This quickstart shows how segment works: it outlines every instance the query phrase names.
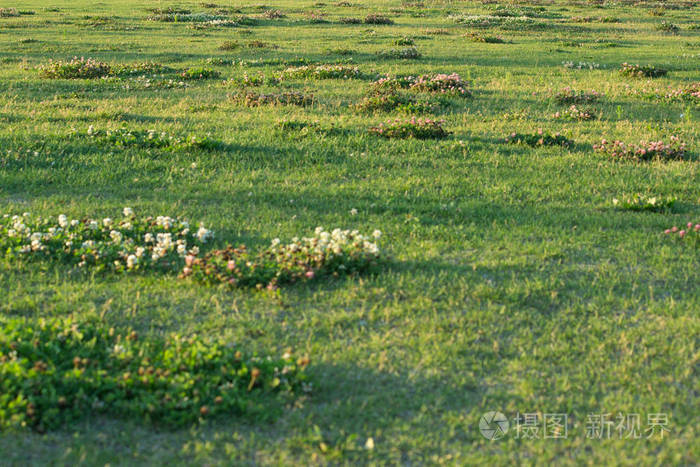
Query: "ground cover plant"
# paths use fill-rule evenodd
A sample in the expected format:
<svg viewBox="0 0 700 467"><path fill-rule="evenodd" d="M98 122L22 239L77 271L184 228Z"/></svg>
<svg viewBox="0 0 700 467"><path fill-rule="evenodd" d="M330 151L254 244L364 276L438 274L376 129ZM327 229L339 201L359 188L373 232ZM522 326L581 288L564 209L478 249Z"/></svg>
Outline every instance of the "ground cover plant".
<svg viewBox="0 0 700 467"><path fill-rule="evenodd" d="M172 335L165 339L139 338L137 331L126 329L117 331L94 319L82 322L69 319L52 319L35 322L19 319L4 321L0 335L0 371L3 392L0 398L0 429L30 427L40 432L66 424L87 415L106 414L119 417L143 418L153 423L172 426L187 426L201 419L250 413L260 417L274 417L271 408L256 393L302 393L306 360L300 358L298 362L288 353L275 358L245 355L237 348L195 337Z"/></svg>
<svg viewBox="0 0 700 467"><path fill-rule="evenodd" d="M0 214L0 295L0 451L3 464L191 465L695 465L699 457L697 413L700 257L699 79L700 4L689 1L426 2L393 0L334 2L231 2L110 0L105 2L24 0L4 2L0 10ZM315 250L340 225L346 242ZM200 241L200 227L215 234Z"/></svg>
<svg viewBox="0 0 700 467"><path fill-rule="evenodd" d="M615 207L625 210L638 211L652 211L661 212L670 210L675 204L677 200L673 197L667 197L647 196L639 194L636 194L631 196L625 195L619 198L613 198L612 202Z"/></svg>

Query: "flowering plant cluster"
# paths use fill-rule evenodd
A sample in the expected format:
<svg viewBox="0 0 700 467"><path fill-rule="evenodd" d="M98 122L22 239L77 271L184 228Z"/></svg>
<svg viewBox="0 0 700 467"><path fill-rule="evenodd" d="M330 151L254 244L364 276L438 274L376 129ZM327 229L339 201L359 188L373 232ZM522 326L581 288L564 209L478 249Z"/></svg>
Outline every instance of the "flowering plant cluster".
<svg viewBox="0 0 700 467"><path fill-rule="evenodd" d="M612 202L614 206L620 209L635 211L655 211L657 212L670 210L676 202L676 198L672 197L647 196L639 194L632 195L634 196L625 195L620 198L622 199L613 198Z"/></svg>
<svg viewBox="0 0 700 467"><path fill-rule="evenodd" d="M667 21L663 21L657 25L656 24L655 29L659 31L674 34L676 34L680 31L680 27L677 25Z"/></svg>
<svg viewBox="0 0 700 467"><path fill-rule="evenodd" d="M19 11L15 8L0 8L0 17L19 17L20 15Z"/></svg>
<svg viewBox="0 0 700 467"><path fill-rule="evenodd" d="M677 90L673 90L667 93L665 97L668 99L676 99L696 101L700 102L700 82L696 82Z"/></svg>
<svg viewBox="0 0 700 467"><path fill-rule="evenodd" d="M51 60L46 64L41 65L37 67L40 75L45 78L54 79L88 79L116 77L128 77L136 75L140 75L144 76L149 75L154 76L175 71L167 66L151 61L139 63L113 64L98 61L92 58L74 57L69 61L55 61Z"/></svg>
<svg viewBox="0 0 700 467"><path fill-rule="evenodd" d="M540 128L535 134L523 134L514 132L505 138L505 143L516 144L525 144L533 147L544 146L570 146L574 143L559 133L552 135L548 133L544 133Z"/></svg>
<svg viewBox="0 0 700 467"><path fill-rule="evenodd" d="M504 29L526 29L539 28L548 24L548 23L536 20L528 16L520 16L516 17L508 16L484 15L451 15L450 17L454 22L471 27L480 28L500 27Z"/></svg>
<svg viewBox="0 0 700 467"><path fill-rule="evenodd" d="M586 104L598 101L602 95L594 90L588 92L584 91L577 91L569 87L565 87L554 95L555 101L560 104Z"/></svg>
<svg viewBox="0 0 700 467"><path fill-rule="evenodd" d="M411 46L415 45L415 41L414 39L410 37L405 36L394 40L394 45L401 46Z"/></svg>
<svg viewBox="0 0 700 467"><path fill-rule="evenodd" d="M363 22L364 21L360 18L352 17L342 17L337 21L342 24L362 24Z"/></svg>
<svg viewBox="0 0 700 467"><path fill-rule="evenodd" d="M596 114L592 110L580 108L575 105L571 105L569 108L563 111L557 111L553 116L557 119L561 119L575 121L585 121L592 120L597 118Z"/></svg>
<svg viewBox="0 0 700 467"><path fill-rule="evenodd" d="M146 90L169 89L184 89L188 87L188 84L183 81L181 81L170 79L156 79L143 76L127 79L123 85L124 90L137 90L141 89Z"/></svg>
<svg viewBox="0 0 700 467"><path fill-rule="evenodd" d="M368 24L387 25L394 24L394 21L387 17L383 15L377 14L368 14L364 19L364 24Z"/></svg>
<svg viewBox="0 0 700 467"><path fill-rule="evenodd" d="M238 86L245 87L257 87L261 86L265 83L266 79L264 73L259 73L256 75L250 75L245 71L241 77L236 77L232 78L225 82L225 84L234 84Z"/></svg>
<svg viewBox="0 0 700 467"><path fill-rule="evenodd" d="M291 396L312 389L304 371L309 362L308 357L293 358L290 350L279 356L260 356L250 355L231 345L205 339L196 335L189 337L172 334L166 337L140 337L135 330L110 328L95 319L75 320L67 318L32 321L24 319L11 319L0 323L0 379L3 389L0 398L0 429L28 427L40 432L56 428L90 414L135 418L175 428L190 425L203 419L245 414L268 416L276 413Z"/></svg>
<svg viewBox="0 0 700 467"><path fill-rule="evenodd" d="M277 9L270 9L265 11L265 12L261 14L261 17L267 19L279 19L284 18L287 16L281 10Z"/></svg>
<svg viewBox="0 0 700 467"><path fill-rule="evenodd" d="M675 226L664 231L665 235L675 235L679 238L688 241L694 240L698 246L700 243L700 222L696 223L688 222L684 228L679 228Z"/></svg>
<svg viewBox="0 0 700 467"><path fill-rule="evenodd" d="M240 92L232 96L233 101L249 107L254 107L264 105L284 105L307 106L312 105L314 101L314 94L305 94L301 92L295 92L273 93L268 94L251 92Z"/></svg>
<svg viewBox="0 0 700 467"><path fill-rule="evenodd" d="M668 70L656 67L651 65L647 65L641 66L637 64L629 64L625 62L621 66L619 70L620 74L627 77L640 78L654 78L664 76L668 73Z"/></svg>
<svg viewBox="0 0 700 467"><path fill-rule="evenodd" d="M201 67L192 67L182 71L178 74L181 79L188 80L195 80L206 79L219 78L221 74L219 71L213 69Z"/></svg>
<svg viewBox="0 0 700 467"><path fill-rule="evenodd" d="M213 233L202 225L191 227L186 221L165 216L137 218L130 208L124 208L121 220L106 218L100 220L88 219L70 219L63 214L55 218L32 217L27 213L21 216L5 214L0 220L0 250L8 257L27 260L38 259L52 260L84 268L89 267L99 271L131 272L151 269L165 271L177 269L187 255L198 254L199 248L213 237Z"/></svg>
<svg viewBox="0 0 700 467"><path fill-rule="evenodd" d="M500 37L496 36L488 36L481 34L477 32L465 32L465 37L469 38L472 42L489 43L502 43L506 42Z"/></svg>
<svg viewBox="0 0 700 467"><path fill-rule="evenodd" d="M186 28L191 29L197 30L210 29L222 27L239 27L239 22L229 19L215 19L211 20L202 22L191 22L187 24Z"/></svg>
<svg viewBox="0 0 700 467"><path fill-rule="evenodd" d="M68 61L55 61L49 60L48 64L41 65L37 68L41 76L51 79L88 79L105 77L111 75L111 67L108 63L100 62L91 58L79 58L75 57Z"/></svg>
<svg viewBox="0 0 700 467"><path fill-rule="evenodd" d="M182 22L186 23L191 22L201 22L220 21L227 20L229 17L222 15L215 15L207 13L192 13L188 12L161 12L148 17L147 20L151 21L166 22Z"/></svg>
<svg viewBox="0 0 700 467"><path fill-rule="evenodd" d="M119 147L130 147L153 148L169 151L199 149L211 150L220 147L222 143L207 136L201 136L191 135L187 137L179 137L173 136L165 132L159 132L155 130L137 130L124 127L113 130L102 130L96 129L91 125L88 129L86 135L91 138L100 140L103 143L107 143Z"/></svg>
<svg viewBox="0 0 700 467"><path fill-rule="evenodd" d="M370 133L387 138L405 138L428 139L439 139L448 136L449 132L443 128L444 120L436 120L411 117L407 120L397 118L388 120L386 123L380 123L378 126L369 128Z"/></svg>
<svg viewBox="0 0 700 467"><path fill-rule="evenodd" d="M274 239L269 247L256 254L252 254L245 246L236 247L230 246L225 249L212 251L200 258L190 254L186 259L186 265L182 272L182 277L191 277L200 282L210 284L225 284L231 287L252 287L273 289L283 284L310 280L322 276L348 274L366 271L380 260L380 251L377 243L382 233L376 230L371 237L363 235L356 231L336 229L329 233L319 226L311 237L295 238L288 244L282 244L279 239Z"/></svg>
<svg viewBox="0 0 700 467"><path fill-rule="evenodd" d="M585 69L592 70L601 68L600 64L593 62L586 62L578 61L580 62L567 61L563 61L562 64L565 68L570 69L584 70Z"/></svg>
<svg viewBox="0 0 700 467"><path fill-rule="evenodd" d="M405 47L393 48L385 50L378 52L379 56L387 58L406 59L419 59L422 55L415 46Z"/></svg>
<svg viewBox="0 0 700 467"><path fill-rule="evenodd" d="M671 136L669 144L662 141L643 142L639 144L627 144L618 140L610 141L604 138L600 144L594 145L594 149L598 152L606 154L616 159L651 160L657 159L666 160L677 160L686 158L686 145L677 136Z"/></svg>
<svg viewBox="0 0 700 467"><path fill-rule="evenodd" d="M368 96L354 106L355 110L362 112L374 112L379 111L383 112L398 111L404 113L434 113L439 111L446 103L438 100L418 98L413 95L393 89L386 90L380 89L370 92Z"/></svg>
<svg viewBox="0 0 700 467"><path fill-rule="evenodd" d="M449 94L466 97L472 96L468 88L468 83L461 78L459 74L455 73L450 74L433 74L413 76L384 77L373 83L374 89L394 89L405 88L420 92L425 92Z"/></svg>
<svg viewBox="0 0 700 467"><path fill-rule="evenodd" d="M339 64L334 65L330 64L323 64L319 65L310 65L294 67L289 67L281 72L280 79L298 79L302 78L309 79L343 79L360 78L362 75L358 67Z"/></svg>

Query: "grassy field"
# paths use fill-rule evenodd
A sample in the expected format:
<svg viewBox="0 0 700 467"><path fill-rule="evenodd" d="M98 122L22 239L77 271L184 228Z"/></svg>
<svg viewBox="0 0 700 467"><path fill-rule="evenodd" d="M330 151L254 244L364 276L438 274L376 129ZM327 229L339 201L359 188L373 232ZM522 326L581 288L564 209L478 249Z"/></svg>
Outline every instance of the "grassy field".
<svg viewBox="0 0 700 467"><path fill-rule="evenodd" d="M227 415L175 430L142 421L95 414L43 433L25 429L0 432L0 464L426 464L550 464L692 465L700 461L699 377L700 243L663 234L666 228L700 222L700 95L669 95L700 81L700 7L692 2L619 2L551 1L524 3L357 1L324 3L280 1L265 5L217 0L217 7L195 1L75 0L14 0L0 19L0 213L99 218L117 216L126 205L142 216L170 215L203 222L216 233L215 245L244 243L254 248L312 233L316 227L381 230L382 265L370 273L296 283L271 291L203 285L167 274L92 274L61 264L0 259L0 321L47 318L98 319L108 327L136 329L141 336L202 335L264 355L280 355L288 348L311 359L307 371L314 390L292 400L272 419ZM356 108L381 76L457 73L468 85L472 97L418 93L433 106L420 116L438 119L450 134L442 139L384 138L368 130L390 118L411 118L412 110L364 111ZM36 67L78 56L116 65L152 61L170 68L157 76L141 73L94 79L47 79ZM679 137L688 147L681 160L616 160L592 147L605 139L635 144ZM214 147L164 149L118 144L88 134L122 128L212 139ZM642 437L596 436L589 431L596 415L640 415ZM353 79L273 78L293 65L340 64L360 71ZM593 103L575 104L598 118L581 122L560 117L572 105L558 94L566 88L603 95ZM309 105L247 105L235 97L242 92L277 95L296 92L314 101ZM171 6L228 18L237 24L148 20ZM636 194L677 200L661 212L625 210L612 201ZM479 419L489 410L505 413L512 427L501 440L488 440L479 431ZM510 134L537 134L539 130L571 139L569 146L531 146L504 142ZM629 78L617 72L623 62L667 69L660 78ZM567 437L545 438L545 414L566 414ZM538 414L536 439L527 439L514 428L517 414ZM219 71L219 78L184 80L176 73L194 66ZM666 414L665 433L646 431L654 414ZM394 24L362 23L371 14L386 15ZM244 75L265 78L262 86L244 86ZM402 58L414 46L420 58Z"/></svg>

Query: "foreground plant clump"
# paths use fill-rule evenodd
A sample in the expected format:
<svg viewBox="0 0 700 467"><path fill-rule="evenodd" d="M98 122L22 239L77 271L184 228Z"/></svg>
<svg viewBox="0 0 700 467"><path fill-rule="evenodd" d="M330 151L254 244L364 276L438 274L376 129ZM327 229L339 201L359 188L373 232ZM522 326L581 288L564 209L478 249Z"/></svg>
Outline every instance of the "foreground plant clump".
<svg viewBox="0 0 700 467"><path fill-rule="evenodd" d="M554 95L554 99L560 104L570 105L577 104L586 104L595 102L599 100L602 94L594 90L590 91L577 91L569 87L565 87Z"/></svg>
<svg viewBox="0 0 700 467"><path fill-rule="evenodd" d="M221 147L222 143L207 136L202 136L192 135L185 137L180 137L174 136L162 131L130 129L125 127L113 130L99 130L90 125L86 134L89 138L118 147L122 147L155 148L167 151L201 149L209 150Z"/></svg>
<svg viewBox="0 0 700 467"><path fill-rule="evenodd" d="M451 74L433 74L413 76L384 77L373 83L374 89L394 89L405 88L420 92L425 92L449 94L465 97L470 97L471 93L468 88L468 83L461 78L456 72Z"/></svg>
<svg viewBox="0 0 700 467"><path fill-rule="evenodd" d="M570 146L574 143L559 133L552 135L548 133L544 133L542 130L538 130L538 132L534 134L529 134L513 133L505 138L505 143L516 144L525 144L533 147L544 146Z"/></svg>
<svg viewBox="0 0 700 467"><path fill-rule="evenodd" d="M313 94L306 94L296 91L289 91L291 92L272 93L240 92L232 96L232 100L237 103L244 105L248 107L253 107L265 105L291 105L303 107L314 104L314 98Z"/></svg>
<svg viewBox="0 0 700 467"><path fill-rule="evenodd" d="M180 266L188 254L198 254L200 247L213 237L213 233L202 225L193 228L184 220L165 216L137 218L130 208L124 208L122 219L116 220L111 218L95 219L70 219L64 215L53 218L32 217L28 212L21 216L4 214L0 220L0 253L9 258L33 260L49 260L85 268L93 268L98 271L131 272L149 270L169 271Z"/></svg>
<svg viewBox="0 0 700 467"><path fill-rule="evenodd" d="M598 152L606 154L615 159L650 160L658 159L663 160L678 160L685 159L687 155L686 144L680 140L677 136L670 136L670 143L666 143L661 140L649 142L642 142L638 144L628 144L618 140L610 141L604 138L600 144L594 145L594 149Z"/></svg>
<svg viewBox="0 0 700 467"><path fill-rule="evenodd" d="M101 220L85 219L70 219L63 214L55 218L32 217L29 213L11 216L6 213L0 220L0 253L10 260L46 260L101 271L124 272L149 271L168 273L182 271L181 278L190 277L207 284L224 283L230 286L246 286L274 288L278 285L313 279L318 277L365 272L380 261L380 252L377 242L382 234L377 229L370 238L355 231L336 229L329 233L319 227L311 237L295 238L288 245L281 245L277 238L270 246L256 253L250 253L245 245L237 247L230 246L201 255L203 247L214 237L214 233L200 224L196 227L181 219L164 216L137 218L131 208L124 208L122 218L117 221L107 217Z"/></svg>
<svg viewBox="0 0 700 467"><path fill-rule="evenodd" d="M343 79L360 78L362 75L358 67L338 64L339 65L308 65L296 67L289 67L281 72L280 79L290 78L323 79Z"/></svg>
<svg viewBox="0 0 700 467"><path fill-rule="evenodd" d="M442 127L444 120L439 120L425 119L412 117L408 120L398 119L391 119L384 123L380 123L378 126L369 128L371 133L387 138L405 138L428 139L439 139L448 136L449 132Z"/></svg>
<svg viewBox="0 0 700 467"><path fill-rule="evenodd" d="M100 62L91 58L79 58L75 57L69 61L54 61L50 60L47 64L38 66L39 74L45 78L54 79L90 79L99 78L107 76L111 73L111 67L108 63Z"/></svg>
<svg viewBox="0 0 700 467"><path fill-rule="evenodd" d="M575 105L571 105L569 108L563 111L558 111L554 114L554 118L575 121L587 121L596 119L597 117L593 110L586 109L578 107Z"/></svg>
<svg viewBox="0 0 700 467"><path fill-rule="evenodd" d="M668 70L654 67L656 66L646 65L642 66L637 64L633 64L623 63L619 71L621 75L629 77L638 78L654 78L664 76L668 73Z"/></svg>
<svg viewBox="0 0 700 467"><path fill-rule="evenodd" d="M236 247L230 246L222 250L215 250L200 258L191 255L186 258L186 265L182 273L182 277L191 277L197 281L209 284L223 283L231 287L241 286L273 289L280 285L302 281L306 281L325 276L335 276L363 272L377 264L380 259L380 251L377 243L382 233L376 230L371 237L363 235L356 231L336 229L329 233L319 226L311 237L293 238L291 243L283 244L276 238L269 247L256 254L251 253L245 246Z"/></svg>
<svg viewBox="0 0 700 467"><path fill-rule="evenodd" d="M135 331L128 329L118 331L94 320L74 321L70 319L55 319L35 321L12 319L0 324L0 429L27 427L40 431L55 428L89 414L99 414L140 419L173 427L184 426L205 418L246 414L267 418L273 417L280 406L273 400L311 388L305 381L306 358L294 360L289 352L281 357L259 357L246 355L237 347L204 340L197 336L185 337L173 334L165 338L140 339Z"/></svg>
<svg viewBox="0 0 700 467"><path fill-rule="evenodd" d="M668 211L673 207L677 200L673 197L645 196L646 195L637 194L632 196L625 195L620 198L613 198L612 202L615 207L625 210L638 211L650 211L657 212Z"/></svg>

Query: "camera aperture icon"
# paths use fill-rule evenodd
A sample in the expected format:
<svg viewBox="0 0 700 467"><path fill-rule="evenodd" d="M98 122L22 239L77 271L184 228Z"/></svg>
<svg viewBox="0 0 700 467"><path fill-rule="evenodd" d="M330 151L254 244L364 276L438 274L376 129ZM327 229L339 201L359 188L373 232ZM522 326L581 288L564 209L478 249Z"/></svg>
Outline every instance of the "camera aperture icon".
<svg viewBox="0 0 700 467"><path fill-rule="evenodd" d="M498 440L505 436L509 428L509 422L506 416L499 412L491 411L484 414L479 421L479 428L481 433L486 439L493 440Z"/></svg>

